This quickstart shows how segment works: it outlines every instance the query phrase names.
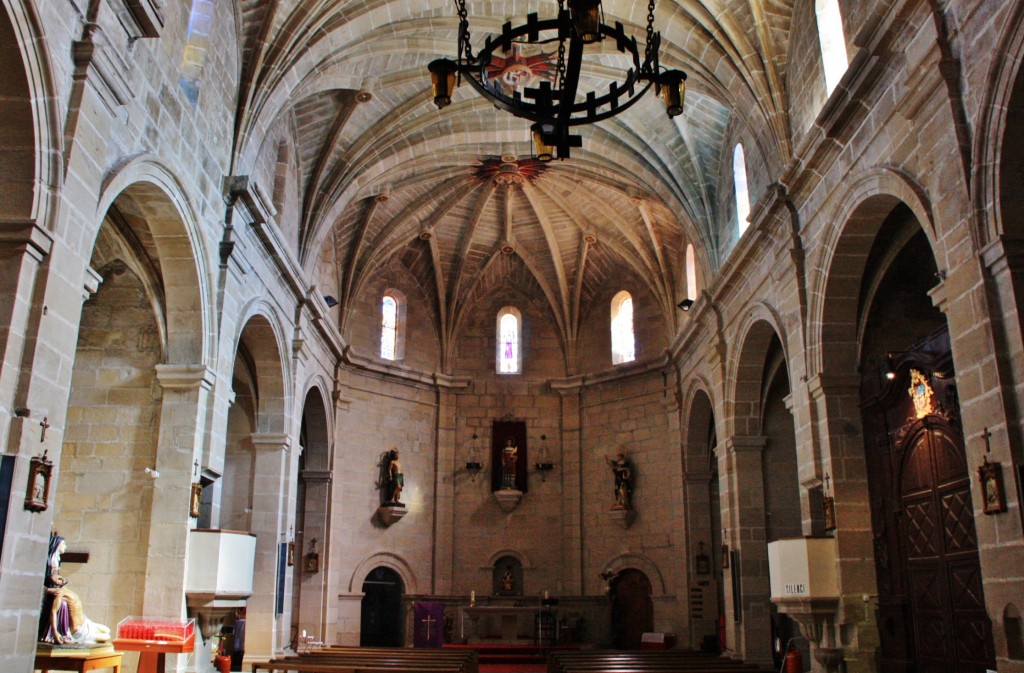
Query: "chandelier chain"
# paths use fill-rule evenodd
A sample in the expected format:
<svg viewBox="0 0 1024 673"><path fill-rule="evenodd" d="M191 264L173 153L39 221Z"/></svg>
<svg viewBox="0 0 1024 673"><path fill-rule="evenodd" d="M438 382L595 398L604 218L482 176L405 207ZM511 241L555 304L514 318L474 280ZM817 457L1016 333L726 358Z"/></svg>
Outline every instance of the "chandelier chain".
<svg viewBox="0 0 1024 673"><path fill-rule="evenodd" d="M559 42L556 72L556 84L555 88L560 90L563 85L566 66L565 61L565 41L564 36L559 36ZM562 17L564 9L564 4L563 0L558 0L558 16Z"/></svg>
<svg viewBox="0 0 1024 673"><path fill-rule="evenodd" d="M466 0L454 0L460 21L460 40L464 43L461 45L464 52L464 57L467 63L473 61L471 46L471 37L468 19L468 12L466 6Z"/></svg>
<svg viewBox="0 0 1024 673"><path fill-rule="evenodd" d="M645 63L649 63L651 62L654 37L654 22L655 0L649 0L648 7L646 34L645 59Z"/></svg>

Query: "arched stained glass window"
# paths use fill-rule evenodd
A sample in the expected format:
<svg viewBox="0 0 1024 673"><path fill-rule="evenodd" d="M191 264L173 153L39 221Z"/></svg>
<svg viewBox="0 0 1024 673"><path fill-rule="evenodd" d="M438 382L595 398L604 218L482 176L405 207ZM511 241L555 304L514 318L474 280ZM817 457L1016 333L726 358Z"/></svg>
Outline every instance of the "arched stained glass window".
<svg viewBox="0 0 1024 673"><path fill-rule="evenodd" d="M737 144L734 149L733 169L734 173L734 185L739 236L743 235L747 228L750 209L748 190L747 173L743 148L741 144Z"/></svg>
<svg viewBox="0 0 1024 673"><path fill-rule="evenodd" d="M380 356L384 359L391 360L397 360L398 310L398 303L395 297L388 295L384 295L382 302L382 322Z"/></svg>
<svg viewBox="0 0 1024 673"><path fill-rule="evenodd" d="M517 374L521 372L521 348L520 344L521 330L521 314L514 307L506 307L499 311L497 323L497 352L496 356L497 372L501 374Z"/></svg>
<svg viewBox="0 0 1024 673"><path fill-rule="evenodd" d="M611 326L612 360L613 364L620 364L635 361L635 345L633 311L633 303L631 295L625 291L621 291L613 298L611 306Z"/></svg>
<svg viewBox="0 0 1024 673"><path fill-rule="evenodd" d="M695 250L693 244L688 244L686 248L685 266L686 270L686 297L692 300L696 300L698 292L695 254Z"/></svg>
<svg viewBox="0 0 1024 673"><path fill-rule="evenodd" d="M831 95L848 68L848 58L840 8L837 0L815 0L815 13L817 21L819 40L827 94Z"/></svg>

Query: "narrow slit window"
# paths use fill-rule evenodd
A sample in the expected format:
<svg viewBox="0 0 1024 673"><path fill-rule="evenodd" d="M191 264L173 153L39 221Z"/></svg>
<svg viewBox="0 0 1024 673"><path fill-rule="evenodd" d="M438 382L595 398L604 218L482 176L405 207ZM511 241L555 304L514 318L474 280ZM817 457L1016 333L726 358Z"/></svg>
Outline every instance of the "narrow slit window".
<svg viewBox="0 0 1024 673"><path fill-rule="evenodd" d="M635 342L633 312L633 301L631 295L625 291L621 291L613 298L611 308L611 325L612 359L613 364L621 364L635 361Z"/></svg>
<svg viewBox="0 0 1024 673"><path fill-rule="evenodd" d="M386 294L382 300L382 318L380 358L394 361L399 358L399 300L393 294Z"/></svg>
<svg viewBox="0 0 1024 673"><path fill-rule="evenodd" d="M747 173L743 148L741 144L737 144L734 149L733 169L734 173L734 186L739 237L743 235L749 224L748 219L750 212L748 189Z"/></svg>
<svg viewBox="0 0 1024 673"><path fill-rule="evenodd" d="M695 251L693 244L688 244L686 248L685 267L686 265L686 297L691 300L696 300L698 291L697 282Z"/></svg>
<svg viewBox="0 0 1024 673"><path fill-rule="evenodd" d="M521 328L521 316L518 310L511 307L505 307L498 313L497 336L497 371L501 374L518 374L521 370L521 350L520 346Z"/></svg>
<svg viewBox="0 0 1024 673"><path fill-rule="evenodd" d="M815 12L818 29L819 42L827 94L831 94L848 68L848 58L840 8L837 0L815 0Z"/></svg>

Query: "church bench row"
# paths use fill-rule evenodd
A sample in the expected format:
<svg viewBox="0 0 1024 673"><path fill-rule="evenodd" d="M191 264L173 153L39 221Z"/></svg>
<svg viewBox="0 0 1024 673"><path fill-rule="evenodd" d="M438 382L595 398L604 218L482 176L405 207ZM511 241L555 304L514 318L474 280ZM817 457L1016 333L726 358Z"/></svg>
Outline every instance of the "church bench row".
<svg viewBox="0 0 1024 673"><path fill-rule="evenodd" d="M373 648L329 647L294 656L274 659L267 662L254 662L251 669L255 673L262 671L294 671L298 673L478 673L477 655L475 651L451 652L436 650L412 650L401 648Z"/></svg>
<svg viewBox="0 0 1024 673"><path fill-rule="evenodd" d="M620 652L599 651L581 652L551 652L548 657L548 673L653 673L709 671L715 673L766 673L772 670L739 661L710 656L704 653L687 650Z"/></svg>

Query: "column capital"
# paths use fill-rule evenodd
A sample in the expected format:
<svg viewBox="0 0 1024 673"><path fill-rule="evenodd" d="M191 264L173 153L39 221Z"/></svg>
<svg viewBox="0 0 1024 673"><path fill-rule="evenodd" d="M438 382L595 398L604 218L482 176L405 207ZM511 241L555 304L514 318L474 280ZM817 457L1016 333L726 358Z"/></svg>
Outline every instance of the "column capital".
<svg viewBox="0 0 1024 673"><path fill-rule="evenodd" d="M826 372L819 372L811 377L808 381L807 386L812 399L819 399L827 395L846 394L851 394L859 396L859 387L857 381L849 376Z"/></svg>
<svg viewBox="0 0 1024 673"><path fill-rule="evenodd" d="M179 390L195 388L212 389L215 379L214 371L205 365L181 365L160 364L156 366L156 378L164 390Z"/></svg>
<svg viewBox="0 0 1024 673"><path fill-rule="evenodd" d="M39 263L52 250L53 236L31 219L10 219L8 220L0 220L0 257L6 257L12 254L28 254Z"/></svg>
<svg viewBox="0 0 1024 673"><path fill-rule="evenodd" d="M333 479L333 473L329 470L303 470L300 475L303 480L307 482L313 482L330 483Z"/></svg>
<svg viewBox="0 0 1024 673"><path fill-rule="evenodd" d="M291 438L289 435L280 433L253 433L250 437L255 449L260 450L280 450L284 452L290 451L291 445Z"/></svg>
<svg viewBox="0 0 1024 673"><path fill-rule="evenodd" d="M767 443L767 436L733 436L726 439L723 444L727 453L756 452L763 451Z"/></svg>

